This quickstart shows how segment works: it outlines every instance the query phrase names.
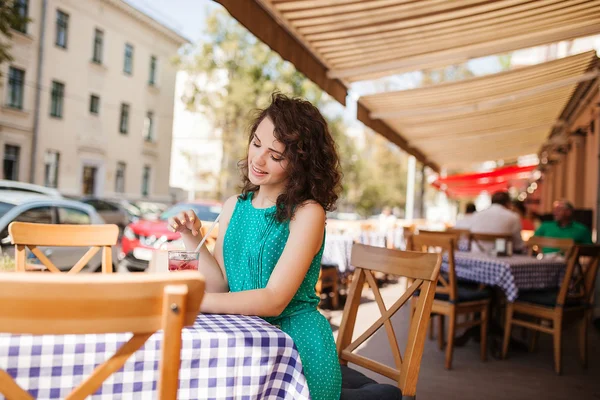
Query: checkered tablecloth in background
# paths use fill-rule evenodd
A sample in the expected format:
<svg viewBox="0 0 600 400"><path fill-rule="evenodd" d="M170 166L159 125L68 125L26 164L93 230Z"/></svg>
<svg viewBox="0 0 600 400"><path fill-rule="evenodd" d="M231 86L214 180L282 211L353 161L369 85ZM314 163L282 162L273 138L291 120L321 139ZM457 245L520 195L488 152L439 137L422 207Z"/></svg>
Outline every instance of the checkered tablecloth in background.
<svg viewBox="0 0 600 400"><path fill-rule="evenodd" d="M291 338L286 334L258 317L223 315L199 315L193 327L185 328L182 334L181 364L178 399L309 399L309 393L298 352ZM131 334L40 336L0 334L0 368L8 372L22 388L28 390L33 397L38 399L63 398L101 363L108 359L125 342L130 338ZM108 378L92 399L155 399L162 333L158 332L151 337L142 348L131 357L120 371Z"/></svg>
<svg viewBox="0 0 600 400"><path fill-rule="evenodd" d="M494 257L481 253L455 252L455 261L456 275L460 278L476 282L499 287L504 291L508 301L512 302L517 298L519 289L535 289L556 288L560 286L566 264L564 260L554 259L538 259L523 255L514 255L510 257ZM447 257L445 254L442 268L443 272L448 270Z"/></svg>
<svg viewBox="0 0 600 400"><path fill-rule="evenodd" d="M321 262L323 264L333 265L337 266L338 271L342 273L353 270L350 265L351 251L353 243L353 236L345 235L326 234L324 250Z"/></svg>

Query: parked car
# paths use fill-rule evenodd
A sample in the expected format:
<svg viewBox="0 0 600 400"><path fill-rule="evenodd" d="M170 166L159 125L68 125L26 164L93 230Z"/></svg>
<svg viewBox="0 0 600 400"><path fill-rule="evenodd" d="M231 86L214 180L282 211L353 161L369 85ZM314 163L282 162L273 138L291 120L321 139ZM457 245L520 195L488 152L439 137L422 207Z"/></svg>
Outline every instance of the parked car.
<svg viewBox="0 0 600 400"><path fill-rule="evenodd" d="M49 197L56 198L63 198L59 191L53 188L49 188L44 186L32 184L24 182L15 181L9 180L0 180L0 191L10 191L28 193L45 195Z"/></svg>
<svg viewBox="0 0 600 400"><path fill-rule="evenodd" d="M116 201L91 197L81 199L82 202L92 206L100 215L107 224L114 224L118 225L121 231L131 222L129 212L117 201Z"/></svg>
<svg viewBox="0 0 600 400"><path fill-rule="evenodd" d="M183 246L180 242L180 234L172 232L168 229L167 221L170 217L174 216L183 211L193 209L205 227L209 227L220 213L222 207L220 203L212 202L183 202L175 205L169 208L162 213L157 220L153 220L141 219L128 225L125 229L121 242L121 253L119 256L123 265L130 271L142 271L146 270L152 257L154 250L161 248L162 245L169 245L170 247ZM210 235L214 237L217 232L216 228Z"/></svg>
<svg viewBox="0 0 600 400"><path fill-rule="evenodd" d="M76 201L54 198L50 198L46 195L9 191L0 190L0 249L2 253L14 257L14 245L12 245L7 226L14 221L34 223L59 224L101 224L105 223L98 213L89 205ZM38 247L60 270L70 270L88 250L87 248L73 247ZM88 262L87 271L101 272L101 251ZM28 254L32 263L38 261L33 254ZM113 259L116 260L117 250L115 245L113 249Z"/></svg>

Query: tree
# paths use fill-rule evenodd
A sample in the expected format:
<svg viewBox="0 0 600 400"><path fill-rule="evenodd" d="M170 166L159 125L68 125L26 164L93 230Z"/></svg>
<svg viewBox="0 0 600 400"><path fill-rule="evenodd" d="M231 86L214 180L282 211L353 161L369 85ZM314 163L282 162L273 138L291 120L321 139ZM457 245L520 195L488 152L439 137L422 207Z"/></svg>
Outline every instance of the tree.
<svg viewBox="0 0 600 400"><path fill-rule="evenodd" d="M205 42L192 46L177 62L188 74L187 91L183 99L191 110L204 113L211 122L216 132L220 132L223 148L223 156L218 188L215 198L221 199L239 192L239 172L237 164L245 155L250 118L249 111L266 106L272 92L278 90L286 94L305 98L320 108L328 122L330 130L338 148L343 176L342 191L338 204L339 209L351 211L357 210L366 217L386 205L403 207L405 202L407 155L382 137L370 131L367 134L370 145L366 151L360 150L352 137L347 135L347 128L341 115L331 115L330 109L334 101L316 85L296 70L293 65L283 60L280 56L254 37L234 19L222 10L217 10L206 19Z"/></svg>
<svg viewBox="0 0 600 400"><path fill-rule="evenodd" d="M234 19L222 10L217 10L208 17L205 34L206 42L200 43L193 47L176 62L189 73L188 90L184 99L189 109L203 112L211 121L216 130L220 132L223 145L223 155L216 198L221 199L238 192L239 176L238 161L244 158L247 145L248 125L251 119L249 112L267 105L272 92L277 90L288 95L306 98L321 109L332 101L321 89L297 71L293 65L287 62L252 35ZM352 151L352 146L344 138L341 118L328 119L332 131L345 151ZM208 82L202 87L198 85L198 81Z"/></svg>
<svg viewBox="0 0 600 400"><path fill-rule="evenodd" d="M0 0L0 66L5 62L11 62L13 59L9 52L10 48L10 44L6 43L7 40L12 38L12 28L21 26L28 21L28 19L19 15L15 6L13 0Z"/></svg>

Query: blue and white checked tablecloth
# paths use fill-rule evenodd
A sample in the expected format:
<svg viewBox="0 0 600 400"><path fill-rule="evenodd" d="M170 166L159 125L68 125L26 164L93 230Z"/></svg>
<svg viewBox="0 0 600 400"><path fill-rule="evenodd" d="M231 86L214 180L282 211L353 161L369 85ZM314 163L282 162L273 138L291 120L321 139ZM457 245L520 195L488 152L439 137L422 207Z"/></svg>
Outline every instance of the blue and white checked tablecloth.
<svg viewBox="0 0 600 400"><path fill-rule="evenodd" d="M343 273L347 271L351 271L350 261L353 242L352 236L346 235L327 234L325 240L325 244L321 262L323 264L336 265L339 272Z"/></svg>
<svg viewBox="0 0 600 400"><path fill-rule="evenodd" d="M554 259L538 259L524 255L514 255L510 257L495 257L481 253L461 252L455 252L455 268L457 277L476 282L499 287L504 291L508 301L512 302L517 298L519 289L535 289L556 288L560 286L566 264L564 260ZM443 257L442 270L448 272L447 255Z"/></svg>
<svg viewBox="0 0 600 400"><path fill-rule="evenodd" d="M297 350L291 338L286 334L258 317L207 314L198 316L194 326L183 330L178 399L309 399L309 391ZM6 371L36 399L63 398L101 363L113 355L118 348L130 338L131 334L75 335L55 336L51 335L37 336L0 334L0 368ZM158 332L148 339L145 345L128 360L122 369L108 378L92 399L139 399L143 400L156 398L158 368L163 332Z"/></svg>

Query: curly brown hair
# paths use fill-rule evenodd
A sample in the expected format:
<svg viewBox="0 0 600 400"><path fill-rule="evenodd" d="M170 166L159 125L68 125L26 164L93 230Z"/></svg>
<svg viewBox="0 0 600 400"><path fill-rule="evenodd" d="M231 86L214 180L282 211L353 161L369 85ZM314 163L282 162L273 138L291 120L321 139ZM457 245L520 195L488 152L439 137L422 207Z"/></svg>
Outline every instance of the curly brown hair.
<svg viewBox="0 0 600 400"><path fill-rule="evenodd" d="M258 126L267 117L273 122L275 138L285 146L283 156L287 161L288 180L284 191L277 198L276 217L278 221L292 220L297 206L311 200L317 202L327 211L333 211L341 188L341 167L335 144L326 121L318 109L308 101L297 98L292 98L280 93L276 92L271 95L271 103L266 109L258 110L250 128L248 144L249 147ZM252 184L248 177L248 155L238 163L242 173L243 185L240 199L246 200L249 194L258 191L259 186Z"/></svg>

